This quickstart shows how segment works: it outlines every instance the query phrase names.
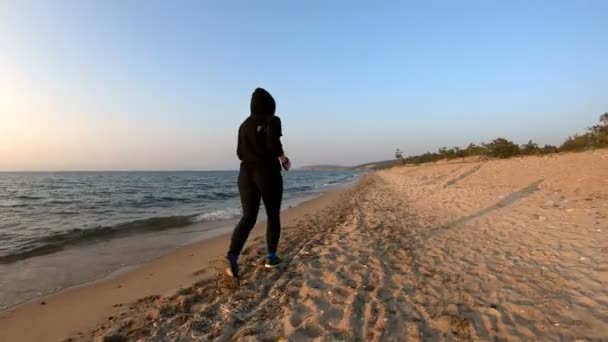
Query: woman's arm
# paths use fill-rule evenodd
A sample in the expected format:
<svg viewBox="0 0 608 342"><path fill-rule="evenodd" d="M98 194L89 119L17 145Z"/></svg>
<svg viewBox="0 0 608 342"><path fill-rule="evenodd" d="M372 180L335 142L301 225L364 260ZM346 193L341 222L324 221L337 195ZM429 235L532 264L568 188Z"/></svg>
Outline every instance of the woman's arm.
<svg viewBox="0 0 608 342"><path fill-rule="evenodd" d="M267 146L269 150L270 150L274 157L279 157L284 156L284 153L281 141L280 139L282 135L282 130L281 121L279 117L273 116L270 120L268 127L267 140Z"/></svg>

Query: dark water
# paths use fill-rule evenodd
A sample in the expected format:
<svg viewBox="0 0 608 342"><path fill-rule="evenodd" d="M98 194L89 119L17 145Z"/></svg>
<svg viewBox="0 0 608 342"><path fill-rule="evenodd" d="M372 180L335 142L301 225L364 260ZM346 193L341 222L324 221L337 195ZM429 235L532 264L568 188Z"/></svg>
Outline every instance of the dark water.
<svg viewBox="0 0 608 342"><path fill-rule="evenodd" d="M5 264L86 244L94 244L120 237L150 232L184 228L196 222L209 222L233 219L239 216L241 210L236 185L237 171L210 171L206 172L69 172L47 173L0 173L0 263ZM332 186L352 181L358 174L350 171L292 171L284 174L285 189L284 207L301 198L314 196Z"/></svg>

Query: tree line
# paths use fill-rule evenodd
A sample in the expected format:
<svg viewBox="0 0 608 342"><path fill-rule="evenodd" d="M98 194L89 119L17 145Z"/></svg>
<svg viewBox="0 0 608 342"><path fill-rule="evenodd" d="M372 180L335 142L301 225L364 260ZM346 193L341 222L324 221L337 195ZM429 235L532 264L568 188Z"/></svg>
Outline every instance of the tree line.
<svg viewBox="0 0 608 342"><path fill-rule="evenodd" d="M454 147L449 149L445 147L440 148L436 153L427 152L427 153L415 156L403 157L403 153L398 149L395 154L396 159L400 160L405 164L416 164L439 161L438 160L463 158L473 156L484 156L492 158L509 158L517 156L540 155L544 155L562 152L579 151L596 148L608 147L608 112L600 116L599 124L593 126L587 129L587 132L583 134L576 134L567 138L559 147L551 145L540 146L531 140L526 144L520 146L511 141L504 138L498 138L489 143L482 143L478 145L471 143L466 148Z"/></svg>

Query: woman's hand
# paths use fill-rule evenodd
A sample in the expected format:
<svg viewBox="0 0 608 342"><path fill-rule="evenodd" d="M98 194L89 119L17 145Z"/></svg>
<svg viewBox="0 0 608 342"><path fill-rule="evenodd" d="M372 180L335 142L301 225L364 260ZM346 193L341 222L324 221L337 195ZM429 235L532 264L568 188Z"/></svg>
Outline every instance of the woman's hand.
<svg viewBox="0 0 608 342"><path fill-rule="evenodd" d="M279 160L284 170L288 171L290 169L291 165L289 158L283 155L279 157Z"/></svg>

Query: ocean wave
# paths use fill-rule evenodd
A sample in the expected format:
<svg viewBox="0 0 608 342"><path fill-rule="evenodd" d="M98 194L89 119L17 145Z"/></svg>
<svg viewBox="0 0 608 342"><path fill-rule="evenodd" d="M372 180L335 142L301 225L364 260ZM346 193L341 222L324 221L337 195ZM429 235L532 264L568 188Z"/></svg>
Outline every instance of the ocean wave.
<svg viewBox="0 0 608 342"><path fill-rule="evenodd" d="M291 192L289 193L296 192L302 192L307 191L313 189L313 186L306 185L304 186L296 186L290 187L285 189L285 192Z"/></svg>
<svg viewBox="0 0 608 342"><path fill-rule="evenodd" d="M63 215L67 216L76 215L80 214L80 213L76 211L63 210L54 212L52 213L58 215Z"/></svg>
<svg viewBox="0 0 608 342"><path fill-rule="evenodd" d="M0 207L9 208L13 208L26 207L30 206L30 204L24 203L10 203L6 204L4 203L0 203Z"/></svg>
<svg viewBox="0 0 608 342"><path fill-rule="evenodd" d="M67 205L77 203L77 201L73 200L67 200L55 199L57 200L52 200L46 203L48 205L52 205L56 204L61 205Z"/></svg>
<svg viewBox="0 0 608 342"><path fill-rule="evenodd" d="M182 197L162 196L164 197L160 197L159 200L165 202L173 202L188 203L192 202L192 198Z"/></svg>
<svg viewBox="0 0 608 342"><path fill-rule="evenodd" d="M43 197L38 196L22 195L18 195L20 196L15 196L16 199L25 200L36 200L43 199Z"/></svg>
<svg viewBox="0 0 608 342"><path fill-rule="evenodd" d="M235 218L239 217L241 213L239 209L233 208L217 210L210 212L201 214L196 216L194 219L195 222L213 221L226 220Z"/></svg>
<svg viewBox="0 0 608 342"><path fill-rule="evenodd" d="M234 198L238 196L238 192L234 191L215 191L213 192L201 194L197 194L195 197L198 199L213 200L221 200Z"/></svg>
<svg viewBox="0 0 608 342"><path fill-rule="evenodd" d="M164 196L148 195L143 196L139 203L141 205L156 205L154 204L162 205L166 203L193 203L197 202L201 200L219 200L230 199L238 196L238 192L231 190L233 191L213 191L206 193L199 194L187 196L172 196L168 195Z"/></svg>
<svg viewBox="0 0 608 342"><path fill-rule="evenodd" d="M9 254L0 255L0 264L5 264L37 256L53 253L61 250L69 246L94 243L105 240L132 235L140 233L166 230L180 228L199 222L208 222L234 218L238 216L240 212L237 208L230 208L223 210L219 210L195 215L160 217L156 217L126 222L112 226L100 227L88 229L74 229L67 231L57 233L31 241L19 249Z"/></svg>

